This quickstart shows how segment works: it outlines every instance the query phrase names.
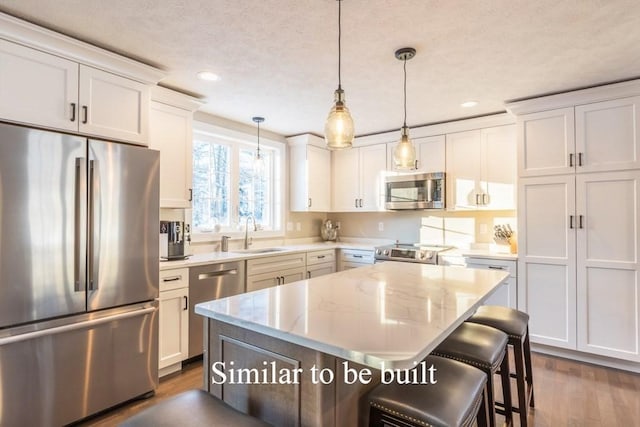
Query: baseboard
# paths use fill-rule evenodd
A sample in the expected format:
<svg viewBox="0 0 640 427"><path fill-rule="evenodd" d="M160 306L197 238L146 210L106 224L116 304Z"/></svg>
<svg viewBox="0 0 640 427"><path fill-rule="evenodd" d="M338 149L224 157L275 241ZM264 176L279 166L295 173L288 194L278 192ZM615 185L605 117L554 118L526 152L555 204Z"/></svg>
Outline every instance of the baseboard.
<svg viewBox="0 0 640 427"><path fill-rule="evenodd" d="M602 366L636 373L640 373L640 364L635 362L628 361L601 356L589 354L572 350L562 349L544 345L531 343L531 350L535 352L578 361L595 365Z"/></svg>

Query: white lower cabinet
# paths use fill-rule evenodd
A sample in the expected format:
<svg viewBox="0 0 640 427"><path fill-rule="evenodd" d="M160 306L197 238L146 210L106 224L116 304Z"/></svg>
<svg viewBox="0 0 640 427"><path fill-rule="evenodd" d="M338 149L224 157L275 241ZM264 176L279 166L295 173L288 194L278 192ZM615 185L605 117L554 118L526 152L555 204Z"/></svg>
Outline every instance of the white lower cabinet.
<svg viewBox="0 0 640 427"><path fill-rule="evenodd" d="M504 282L499 287L484 303L486 305L497 305L517 309L517 261L513 260L500 260L488 258L466 257L466 267L473 268L493 270L503 271L509 273L508 279Z"/></svg>
<svg viewBox="0 0 640 427"><path fill-rule="evenodd" d="M188 340L189 332L188 328L189 316L189 279L188 268L168 270L160 271L159 314L159 362L158 366L160 377L181 369L181 362L188 357Z"/></svg>
<svg viewBox="0 0 640 427"><path fill-rule="evenodd" d="M312 278L336 272L336 264L335 249L327 249L329 250L324 250L309 252L307 254L307 278Z"/></svg>
<svg viewBox="0 0 640 427"><path fill-rule="evenodd" d="M247 271L246 288L248 292L266 288L305 279L306 277L306 253L302 252L292 254L262 257L247 260Z"/></svg>
<svg viewBox="0 0 640 427"><path fill-rule="evenodd" d="M638 258L640 250L638 235L640 228L640 170L600 173L563 175L520 179L519 189L519 256L518 279L519 286L518 307L530 315L530 335L533 342L627 360L640 362L640 288L638 282Z"/></svg>
<svg viewBox="0 0 640 427"><path fill-rule="evenodd" d="M375 258L374 250L350 249L340 249L340 256L338 266L338 271L341 271L349 269L362 267L368 265L374 264Z"/></svg>

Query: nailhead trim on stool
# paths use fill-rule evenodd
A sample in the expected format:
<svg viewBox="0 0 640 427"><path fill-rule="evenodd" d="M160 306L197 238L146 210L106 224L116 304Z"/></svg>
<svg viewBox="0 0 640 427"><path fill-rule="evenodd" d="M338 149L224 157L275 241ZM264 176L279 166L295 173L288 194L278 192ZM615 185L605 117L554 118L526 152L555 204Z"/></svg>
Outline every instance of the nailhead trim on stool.
<svg viewBox="0 0 640 427"><path fill-rule="evenodd" d="M503 391L503 400L507 406L511 406L509 370L509 362L506 353L508 337L504 332L488 326L472 323L463 323L450 334L431 354L452 359L480 368L487 375L487 386L489 425L495 427L496 423L495 414L496 414L493 381L494 376L500 367L501 380ZM512 425L512 416L510 410L505 415L507 426Z"/></svg>
<svg viewBox="0 0 640 427"><path fill-rule="evenodd" d="M481 427L487 426L486 397L485 391L486 377L480 370L456 361L435 356L429 356L423 360L427 366L434 364L437 383L433 384L380 384L369 393L368 398L370 405L369 427L377 427L390 425L427 427L432 426L441 426L470 427L476 420Z"/></svg>
<svg viewBox="0 0 640 427"><path fill-rule="evenodd" d="M516 380L518 395L518 406L512 406L511 410L519 414L521 427L528 427L528 407L534 407L534 398L532 368L528 325L529 317L526 313L510 308L499 306L482 306L466 321L493 327L506 333L509 338L507 343L513 347L515 363L515 375L511 374ZM510 409L506 406L505 412Z"/></svg>

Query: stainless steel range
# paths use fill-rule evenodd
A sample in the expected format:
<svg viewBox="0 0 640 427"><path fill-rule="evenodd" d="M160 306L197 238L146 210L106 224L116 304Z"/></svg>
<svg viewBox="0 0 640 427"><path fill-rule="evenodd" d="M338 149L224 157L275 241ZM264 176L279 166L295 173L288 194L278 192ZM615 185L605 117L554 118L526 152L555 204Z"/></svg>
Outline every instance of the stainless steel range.
<svg viewBox="0 0 640 427"><path fill-rule="evenodd" d="M428 264L437 264L438 253L453 248L452 246L430 245L424 245L417 243L397 243L395 244L380 246L375 248L375 259L378 261L393 261L408 262Z"/></svg>

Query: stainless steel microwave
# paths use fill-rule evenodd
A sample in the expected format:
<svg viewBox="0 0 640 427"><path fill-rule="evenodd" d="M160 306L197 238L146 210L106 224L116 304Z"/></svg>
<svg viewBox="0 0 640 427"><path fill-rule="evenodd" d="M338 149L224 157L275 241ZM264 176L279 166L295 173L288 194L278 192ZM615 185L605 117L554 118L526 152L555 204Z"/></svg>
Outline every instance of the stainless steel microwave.
<svg viewBox="0 0 640 427"><path fill-rule="evenodd" d="M389 176L385 177L385 208L391 210L410 210L433 209L445 209L445 172L439 172L437 173L431 173Z"/></svg>

